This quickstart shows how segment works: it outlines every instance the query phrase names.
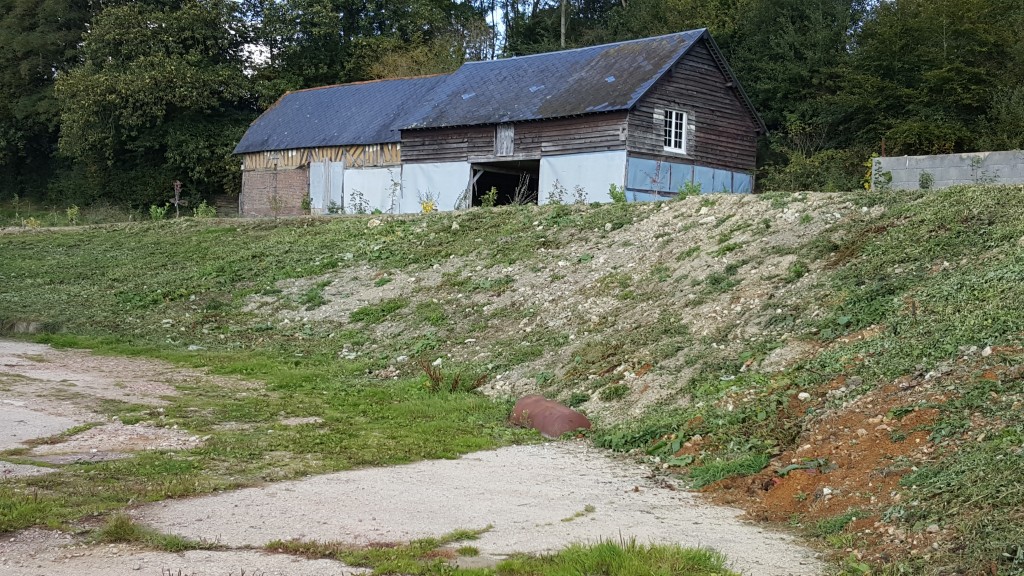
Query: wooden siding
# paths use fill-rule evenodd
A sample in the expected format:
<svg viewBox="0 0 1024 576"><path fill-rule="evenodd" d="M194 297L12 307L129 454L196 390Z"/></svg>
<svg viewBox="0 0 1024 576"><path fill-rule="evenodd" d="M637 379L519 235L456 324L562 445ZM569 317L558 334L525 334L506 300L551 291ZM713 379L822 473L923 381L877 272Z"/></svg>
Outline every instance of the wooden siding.
<svg viewBox="0 0 1024 576"><path fill-rule="evenodd" d="M728 79L716 62L705 40L701 41L684 56L682 60L643 97L629 114L627 150L661 159L703 165L710 167L751 172L756 169L757 131L755 122L736 91L727 85ZM664 147L664 123L655 119L655 110L679 109L692 115L689 121L695 130L690 134L688 154L684 155L666 151Z"/></svg>
<svg viewBox="0 0 1024 576"><path fill-rule="evenodd" d="M249 153L243 155L243 170L254 170L273 169L275 165L279 169L290 169L302 167L311 162L322 161L344 161L346 166L355 168L393 166L400 164L401 158L399 143L389 143L363 146L323 147Z"/></svg>
<svg viewBox="0 0 1024 576"><path fill-rule="evenodd" d="M625 149L626 121L628 115L624 112L619 112L558 119L515 123L513 156L497 156L495 146L496 125L449 128L409 130L402 132L402 157L404 162L413 163L437 162L538 159L543 156Z"/></svg>
<svg viewBox="0 0 1024 576"><path fill-rule="evenodd" d="M495 153L495 126L487 126L478 126L413 130L403 130L401 134L402 142L402 159L404 163L417 163L463 161L471 157Z"/></svg>

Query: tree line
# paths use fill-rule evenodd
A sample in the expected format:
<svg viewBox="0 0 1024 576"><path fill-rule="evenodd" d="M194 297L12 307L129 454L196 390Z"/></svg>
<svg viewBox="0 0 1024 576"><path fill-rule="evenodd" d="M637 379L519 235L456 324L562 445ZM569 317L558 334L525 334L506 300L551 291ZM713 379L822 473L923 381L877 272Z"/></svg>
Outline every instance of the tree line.
<svg viewBox="0 0 1024 576"><path fill-rule="evenodd" d="M758 151L762 189L844 190L860 187L870 154L922 154L1024 148L1024 0L70 0L0 0L0 196L22 195L61 203L104 201L142 206L165 199L177 179L191 197L238 192L240 162L229 153L250 122L286 90L336 83L453 71L465 61L548 51L708 27L770 129Z"/></svg>

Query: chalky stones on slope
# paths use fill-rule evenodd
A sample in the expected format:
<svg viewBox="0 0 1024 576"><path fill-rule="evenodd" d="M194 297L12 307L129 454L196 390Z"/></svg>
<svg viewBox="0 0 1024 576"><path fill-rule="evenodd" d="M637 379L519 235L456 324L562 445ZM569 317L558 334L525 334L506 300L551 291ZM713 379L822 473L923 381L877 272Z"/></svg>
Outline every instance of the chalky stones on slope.
<svg viewBox="0 0 1024 576"><path fill-rule="evenodd" d="M556 438L565 433L580 429L591 429L591 423L584 415L555 401L549 400L539 395L529 395L518 400L513 409L510 419L511 424L537 429L546 438Z"/></svg>

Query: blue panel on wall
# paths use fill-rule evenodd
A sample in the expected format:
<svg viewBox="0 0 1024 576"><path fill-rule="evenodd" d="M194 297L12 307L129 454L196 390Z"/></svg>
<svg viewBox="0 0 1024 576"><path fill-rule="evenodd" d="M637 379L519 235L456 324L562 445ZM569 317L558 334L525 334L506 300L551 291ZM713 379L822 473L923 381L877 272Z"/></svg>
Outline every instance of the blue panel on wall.
<svg viewBox="0 0 1024 576"><path fill-rule="evenodd" d="M752 192L753 179L751 175L739 173L734 173L733 180L734 185L733 188L733 192L747 194Z"/></svg>
<svg viewBox="0 0 1024 576"><path fill-rule="evenodd" d="M694 171L694 183L700 186L702 193L710 193L714 192L714 176L715 170L713 169L700 166L695 166Z"/></svg>
<svg viewBox="0 0 1024 576"><path fill-rule="evenodd" d="M627 190L632 194L628 197L632 201L653 201L673 197L690 182L700 185L701 193L752 193L753 177L749 174L700 166L670 162L660 162L643 158L629 157L627 169Z"/></svg>
<svg viewBox="0 0 1024 576"><path fill-rule="evenodd" d="M713 187L706 191L710 192L723 193L728 193L732 192L732 172L725 170L721 170L715 169L713 177Z"/></svg>
<svg viewBox="0 0 1024 576"><path fill-rule="evenodd" d="M632 202L651 202L660 201L668 199L668 195L662 194L660 196L656 193L632 190L627 190L627 199Z"/></svg>
<svg viewBox="0 0 1024 576"><path fill-rule="evenodd" d="M685 185L692 182L694 167L693 165L675 164L674 163L671 177L670 191L677 193L686 186Z"/></svg>
<svg viewBox="0 0 1024 576"><path fill-rule="evenodd" d="M632 189L665 192L673 191L670 186L674 164L639 158L630 158L628 162L627 175L627 187Z"/></svg>

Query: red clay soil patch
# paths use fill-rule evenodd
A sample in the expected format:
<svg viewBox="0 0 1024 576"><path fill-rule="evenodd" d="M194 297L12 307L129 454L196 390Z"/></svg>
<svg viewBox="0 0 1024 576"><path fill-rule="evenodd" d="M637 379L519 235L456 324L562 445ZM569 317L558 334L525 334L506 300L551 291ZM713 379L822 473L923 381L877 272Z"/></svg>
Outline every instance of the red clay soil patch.
<svg viewBox="0 0 1024 576"><path fill-rule="evenodd" d="M939 412L933 409L918 409L897 420L886 415L890 410L905 406L911 400L906 392L891 384L856 401L853 405L838 413L825 416L811 423L810 429L801 436L796 449L783 453L768 470L750 477L724 480L706 489L715 499L725 503L742 505L754 519L772 521L786 521L797 515L810 522L833 517L852 509L872 510L881 502L890 502L900 478L916 462L926 460L933 449L928 440L928 426L934 422ZM800 466L787 471L790 466Z"/></svg>
<svg viewBox="0 0 1024 576"><path fill-rule="evenodd" d="M805 526L811 527L819 522L859 509L865 515L851 523L847 530L859 532L858 549L870 549L872 558L885 557L884 549L903 543L905 534L880 523L880 513L901 499L898 490L899 480L915 466L929 459L934 448L928 440L930 427L940 414L934 409L914 409L896 418L894 410L903 409L928 396L925 389L903 388L895 383L879 388L851 402L843 408L823 414L810 422L794 448L783 453L765 471L748 477L727 479L709 486L704 490L713 501L743 508L753 520L782 523L797 519ZM820 393L821 399L802 403L794 397L790 403L799 402L804 410L814 405L821 409L826 391L840 389L845 380L841 378L826 385ZM906 545L922 545L909 540Z"/></svg>
<svg viewBox="0 0 1024 576"><path fill-rule="evenodd" d="M844 534L853 537L833 541L849 547L836 551L841 556L852 554L876 564L917 556L925 558L936 552L955 553L957 536L951 529L933 525L912 531L896 523L883 522L882 515L888 508L901 503L900 480L915 467L920 467L936 458L936 448L929 440L932 426L939 422L940 410L921 406L944 405L977 381L1002 381L1024 379L1024 365L1012 361L1009 366L1002 360L1024 356L1024 350L1017 347L992 347L982 351L972 350L934 372L901 377L836 408L828 408L859 387L859 382L840 376L813 393L806 403L791 397L786 411L799 414L814 409L818 415L809 417L798 440L763 471L752 476L722 480L703 489L712 500L745 509L752 519L777 523L794 521L813 529L819 522L857 511L857 517L846 526ZM995 417L986 419L975 413L968 430L958 439L945 439L942 450L954 450L963 442L978 441L1008 424ZM679 452L694 454L700 450L699 439Z"/></svg>

